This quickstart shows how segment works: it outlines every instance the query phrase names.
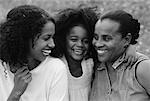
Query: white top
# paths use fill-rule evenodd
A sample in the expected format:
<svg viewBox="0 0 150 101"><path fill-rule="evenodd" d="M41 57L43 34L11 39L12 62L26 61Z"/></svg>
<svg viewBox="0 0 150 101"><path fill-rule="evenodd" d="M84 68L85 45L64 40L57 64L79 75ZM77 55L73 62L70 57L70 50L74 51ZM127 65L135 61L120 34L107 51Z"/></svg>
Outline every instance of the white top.
<svg viewBox="0 0 150 101"><path fill-rule="evenodd" d="M32 80L27 87L27 88L23 94L20 99L20 101L68 101L68 88L67 71L65 67L65 64L59 59L48 57L40 64L40 65L31 71L32 75ZM14 84L13 79L14 81L14 75L8 70L9 66L5 64L3 66L1 61L0 64L0 101L7 101L7 99L9 96L13 88Z"/></svg>
<svg viewBox="0 0 150 101"><path fill-rule="evenodd" d="M69 86L68 84L69 88L69 101L88 101L88 98L91 87L91 81L93 69L93 59L83 60L81 64L83 73L82 76L78 77L76 77L72 76L69 70L68 65L68 64L65 58L64 57L61 59L65 62L68 72L68 78L69 82L68 80Z"/></svg>

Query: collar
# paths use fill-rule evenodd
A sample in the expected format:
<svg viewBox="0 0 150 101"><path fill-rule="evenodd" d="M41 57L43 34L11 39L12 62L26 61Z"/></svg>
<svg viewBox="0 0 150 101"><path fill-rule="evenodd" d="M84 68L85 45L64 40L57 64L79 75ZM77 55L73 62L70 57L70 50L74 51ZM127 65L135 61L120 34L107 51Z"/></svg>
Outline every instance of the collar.
<svg viewBox="0 0 150 101"><path fill-rule="evenodd" d="M113 64L112 67L115 69L117 69L118 66L123 63L125 59L126 53L125 53L117 59ZM105 63L98 63L97 66L97 70L102 70L106 69L106 67Z"/></svg>
<svg viewBox="0 0 150 101"><path fill-rule="evenodd" d="M88 59L83 58L83 61L82 59L81 64L86 63L86 64L94 66L94 63L92 58L88 58ZM64 63L68 65L67 61L65 56L62 56L61 58Z"/></svg>
<svg viewBox="0 0 150 101"><path fill-rule="evenodd" d="M122 62L123 64L123 62L125 59L126 54L125 53L117 59L113 64L112 66L115 70Z"/></svg>

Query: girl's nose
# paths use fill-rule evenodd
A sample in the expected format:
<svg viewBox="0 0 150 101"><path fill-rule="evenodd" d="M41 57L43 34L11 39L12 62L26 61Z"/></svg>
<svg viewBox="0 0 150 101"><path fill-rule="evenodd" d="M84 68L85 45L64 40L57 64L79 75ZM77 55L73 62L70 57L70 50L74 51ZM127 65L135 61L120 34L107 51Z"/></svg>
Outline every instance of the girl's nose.
<svg viewBox="0 0 150 101"><path fill-rule="evenodd" d="M78 46L82 47L83 46L83 42L82 41L78 41L77 44Z"/></svg>

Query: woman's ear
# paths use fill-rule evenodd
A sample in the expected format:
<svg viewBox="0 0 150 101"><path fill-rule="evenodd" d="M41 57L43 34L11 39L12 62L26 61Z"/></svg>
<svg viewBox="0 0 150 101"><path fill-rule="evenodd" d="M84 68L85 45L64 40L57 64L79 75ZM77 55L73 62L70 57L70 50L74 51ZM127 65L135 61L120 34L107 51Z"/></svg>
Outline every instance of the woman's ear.
<svg viewBox="0 0 150 101"><path fill-rule="evenodd" d="M127 37L124 37L125 41L125 47L128 47L131 41L132 37L131 33L129 33L125 36Z"/></svg>

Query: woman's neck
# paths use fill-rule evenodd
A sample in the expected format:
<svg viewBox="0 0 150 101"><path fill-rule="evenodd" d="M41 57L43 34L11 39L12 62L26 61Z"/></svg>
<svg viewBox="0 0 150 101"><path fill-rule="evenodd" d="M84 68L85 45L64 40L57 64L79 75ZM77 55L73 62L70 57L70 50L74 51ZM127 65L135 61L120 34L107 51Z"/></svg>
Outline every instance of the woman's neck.
<svg viewBox="0 0 150 101"><path fill-rule="evenodd" d="M28 59L28 69L31 70L32 70L38 66L41 62L42 61L35 60L37 59L29 58Z"/></svg>

